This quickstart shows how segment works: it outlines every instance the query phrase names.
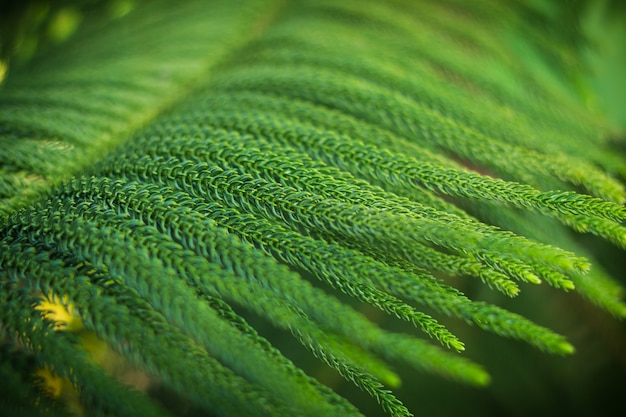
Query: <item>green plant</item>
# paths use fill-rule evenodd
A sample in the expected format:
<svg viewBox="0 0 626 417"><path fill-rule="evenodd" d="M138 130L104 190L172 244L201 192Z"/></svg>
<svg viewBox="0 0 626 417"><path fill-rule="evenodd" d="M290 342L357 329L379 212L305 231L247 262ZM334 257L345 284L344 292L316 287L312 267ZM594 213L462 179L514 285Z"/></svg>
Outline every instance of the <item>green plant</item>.
<svg viewBox="0 0 626 417"><path fill-rule="evenodd" d="M308 374L323 366L373 396L390 416L410 415L390 389L399 386L398 364L481 387L491 379L482 367L461 354L466 344L448 329L465 333L461 321L502 337L518 339L548 353L570 355L575 349L562 335L502 306L529 284L546 283L565 292L573 290L616 317L626 316L614 263L595 260L606 241L623 251L626 243L623 179L626 172L622 141L608 122L582 105L573 86L582 85L578 32L552 31L530 1L293 1L246 0L205 2L183 1L69 3L37 18L42 28L32 39L46 39L46 26L59 31L58 44L42 41L9 69L0 91L0 320L3 339L0 374L11 383L2 392L5 413L66 415L70 411L108 415L163 415L206 412L218 415L361 415L355 406ZM77 392L62 402L42 378L44 368L70 382ZM177 405L169 406L150 390L159 385ZM557 295L529 290L539 300L551 304ZM148 383L127 383L128 369ZM421 338L395 321L407 322L426 336ZM63 320L51 312L60 305L70 312ZM305 351L319 360L316 368L300 356ZM70 21L74 34L60 26L59 16ZM478 279L493 291L487 296L473 281ZM399 320L377 319L375 308ZM520 308L541 309L527 300Z"/></svg>

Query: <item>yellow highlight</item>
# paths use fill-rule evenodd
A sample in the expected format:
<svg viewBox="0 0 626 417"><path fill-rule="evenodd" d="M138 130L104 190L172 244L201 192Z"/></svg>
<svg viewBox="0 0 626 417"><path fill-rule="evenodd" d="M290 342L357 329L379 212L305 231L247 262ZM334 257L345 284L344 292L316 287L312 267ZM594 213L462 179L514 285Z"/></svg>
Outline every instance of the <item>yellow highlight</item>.
<svg viewBox="0 0 626 417"><path fill-rule="evenodd" d="M89 354L94 364L101 366L109 374L132 386L141 391L147 390L151 382L150 378L143 372L137 369L110 347L106 342L99 338L94 332L84 328L82 321L67 297L41 295L42 301L34 308L42 313L43 317L54 322L54 329L58 331L69 331L76 334L82 342L82 349ZM36 371L36 375L42 378L45 388L52 397L62 399L70 409L76 410L76 415L81 415L82 410L79 399L79 395L68 378L58 376L47 367L43 366Z"/></svg>
<svg viewBox="0 0 626 417"><path fill-rule="evenodd" d="M59 398L62 394L64 383L64 379L51 372L48 367L42 367L35 372L38 377L42 378L47 394L54 398Z"/></svg>
<svg viewBox="0 0 626 417"><path fill-rule="evenodd" d="M72 306L67 304L67 300L62 300L55 296L51 300L45 299L34 309L44 312L43 313L44 318L51 320L55 322L55 330L65 330L75 332L83 328L82 322L78 316L76 315Z"/></svg>

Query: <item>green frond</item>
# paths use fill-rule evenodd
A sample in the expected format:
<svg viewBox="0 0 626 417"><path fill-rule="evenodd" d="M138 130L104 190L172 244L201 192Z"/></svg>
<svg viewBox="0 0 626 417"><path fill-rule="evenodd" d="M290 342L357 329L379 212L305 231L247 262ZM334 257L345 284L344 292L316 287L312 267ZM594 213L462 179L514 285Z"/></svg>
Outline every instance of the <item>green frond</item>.
<svg viewBox="0 0 626 417"><path fill-rule="evenodd" d="M367 80L355 76L326 69L310 68L303 65L266 65L254 63L241 68L235 68L215 76L214 81L221 89L253 91L276 94L309 101L325 106L338 109L365 121L380 126L410 140L419 141L432 150L439 149L472 164L489 169L512 180L531 184L541 188L543 181L558 180L581 186L601 197L612 196L619 203L623 202L623 188L592 166L582 161L560 155L553 156L495 140L472 129L395 91L390 91ZM499 155L515 155L515 159L505 165Z"/></svg>
<svg viewBox="0 0 626 417"><path fill-rule="evenodd" d="M326 403L305 398L300 384L290 383L290 378L283 369L268 359L264 351L251 348L249 340L233 329L230 324L220 319L205 303L194 301L193 289L183 285L176 277L171 265L159 265L149 254L149 246L142 245L141 238L136 244L143 249L137 255L131 254L128 235L124 239L120 232L105 224L99 226L97 219L108 214L104 211L92 220L88 220L71 213L64 220L71 225L68 230L56 229L54 241L50 243L62 252L67 251L73 252L80 262L87 262L95 268L106 269L110 274L124 278L123 282L136 291L154 307L163 313L166 319L205 346L210 353L254 382L267 387L271 392L275 388L275 394L280 395L302 408L306 403L308 407ZM209 328L224 335L220 339L211 338ZM33 215L31 220L49 222L48 218ZM140 224L131 222L129 227L139 232ZM51 206L50 213L59 213L59 207ZM77 203L74 207L87 209L83 204ZM90 236L90 242L85 241L82 236ZM30 239L37 239L37 234L32 233ZM72 229L82 234L71 233Z"/></svg>
<svg viewBox="0 0 626 417"><path fill-rule="evenodd" d="M594 256L583 248L570 240L566 230L560 224L553 224L543 221L544 227L540 229L528 226L539 219L530 217L529 213L522 214L503 209L495 210L491 207L475 205L469 208L480 217L492 223L506 225L510 229L540 241L552 241L559 245L582 254L588 259L593 260ZM618 317L623 317L626 313L626 306L623 301L623 287L595 261L592 268L586 274L574 274L570 277L576 287L576 291L589 300L605 309Z"/></svg>
<svg viewBox="0 0 626 417"><path fill-rule="evenodd" d="M80 400L94 409L129 416L139 412L143 412L156 416L167 416L160 409L113 378L105 374L103 369L94 365L86 353L68 333L55 331L52 323L33 314L38 303L36 299L19 290L11 287L7 282L3 282L3 292L7 294L11 293L10 297L3 298L3 321L13 323L13 328L7 329L19 335L19 339L26 348L34 357L35 361L48 367L55 373L68 378L80 393Z"/></svg>
<svg viewBox="0 0 626 417"><path fill-rule="evenodd" d="M285 406L278 403L263 389L253 385L226 368L198 346L196 341L182 334L180 330L168 323L163 315L157 311L135 291L121 284L109 275L99 272L88 264L79 269L79 278L89 279L93 286L83 285L76 289L75 282L64 279L77 268L70 268L67 272L60 268L61 260L46 262L39 255L39 262L22 263L27 266L21 270L37 281L33 284L46 291L56 283L59 293L70 297L81 313L85 325L117 349L199 404L220 410L225 413L245 413L252 415L262 409L269 415L285 415ZM66 360L72 361L73 355L60 355ZM139 408L135 406L128 409L134 414ZM30 308L29 303L22 303L22 307ZM46 362L50 363L51 359L46 357ZM242 404L246 404L246 409L242 409ZM153 410L149 415L156 415ZM101 396L108 391L102 391Z"/></svg>
<svg viewBox="0 0 626 417"><path fill-rule="evenodd" d="M369 275L376 278L377 285L392 293L427 306L438 312L461 319L469 323L475 323L484 329L503 336L519 339L536 346L540 349L555 353L571 353L572 347L563 337L546 328L540 326L521 316L487 303L471 301L459 291L438 281L427 272L418 268L413 264L400 260L391 258L384 261L365 258L363 270L369 271Z"/></svg>
<svg viewBox="0 0 626 417"><path fill-rule="evenodd" d="M5 211L25 204L32 193L71 175L96 160L100 155L182 96L194 80L202 75L231 48L250 37L250 20L274 11L270 8L264 13L259 8L272 3L264 0L255 1L215 2L210 8L202 1L192 1L179 4L163 1L132 4L132 11L122 18L93 19L69 40L61 59L51 50L34 58L33 62L3 80L0 102L0 163L3 169L2 182L14 182L25 174L42 178L41 187L22 188L3 198L0 210ZM123 47L119 46L119 34L123 32Z"/></svg>
<svg viewBox="0 0 626 417"><path fill-rule="evenodd" d="M285 367L289 367L296 377L307 381L307 383L315 385L320 392L324 396L325 401L343 409L344 415L357 414L352 405L346 400L324 385L307 375L300 369L296 367L266 340L260 336L249 324L233 311L231 307L225 302L218 298L206 296L206 299L219 314L235 325L241 331L250 337L255 339L261 348L268 351L278 360L283 362Z"/></svg>
<svg viewBox="0 0 626 417"><path fill-rule="evenodd" d="M189 206L181 203L185 202L183 193L138 186L135 190L132 183L112 185L97 181L86 190L74 189L68 195L86 194L84 198L95 205L99 199L97 194L88 192L90 187L113 198L124 214L136 209L137 216L173 238L178 243L196 253L186 253L173 246L166 249L164 239L133 221L119 221L120 227L132 227L134 235L153 240L152 244L145 242L159 259L166 261L178 274L191 277L208 277L203 280L192 278L195 287L201 290L210 285L216 289L218 294L243 306L255 309L258 314L267 316L271 321L292 331L309 332L316 335L316 340L324 340L324 335L300 317L300 309L322 324L325 328L335 330L347 338L366 347L391 355L397 351L396 358L411 356L418 352L424 355L434 350L426 345L416 343L404 352L397 350L398 343L387 344L388 335L383 335L367 321L335 301L310 287L295 275L271 262L269 258L260 257L250 246L242 245L225 232L215 228L211 222L190 214ZM414 315L422 320L425 329L442 340L444 344L455 346L461 342L430 318L426 322L423 316ZM204 257L247 280L247 286L239 289L231 274L205 267ZM453 365L458 361L450 357L450 369L457 367L456 373L462 379L474 380L473 373L481 373L467 365L467 376L463 376L462 365ZM155 209L156 205L139 205L133 201L147 200L169 201L166 210ZM271 289L276 295L266 294L265 288ZM421 368L429 366L416 361L417 367ZM442 366L437 370L445 374L446 367ZM186 259L182 266L177 259ZM197 208L193 212L201 214L202 210ZM195 254L202 254L204 258L196 258ZM273 302L274 297L281 297ZM325 351L323 345L319 350ZM290 302L295 304L289 308Z"/></svg>
<svg viewBox="0 0 626 417"><path fill-rule="evenodd" d="M506 259L484 248L486 241L491 245L510 245L511 237L507 234L500 244L477 228L464 228L465 224L459 222L455 228L456 233L466 229L462 241L448 235L441 219L449 223L455 220L453 216L443 213L437 219L437 212L425 208L422 217L407 218L402 212L396 215L388 210L383 211L368 205L348 205L334 199L322 199L310 192L298 191L291 192L289 188L280 188L259 178L255 179L245 174L237 174L229 170L223 171L216 166L210 166L204 162L176 162L171 158L164 163L165 156L157 154L153 162L148 162L147 155L142 156L141 162L124 163L119 157L107 167L123 164L119 172L128 174L127 169L149 172L161 172L160 177L167 177L172 169L180 171L191 169L187 181L191 183L193 177L203 176L202 172L206 172L213 182L207 182L206 186L215 187L217 195L227 194L226 201L246 211L257 213L269 218L276 214L293 227L303 227L328 233L332 236L358 240L363 238L363 233L367 233L368 240L374 237L383 241L406 242L400 246L412 246L407 238L439 245L454 251L469 251L480 261L522 280L539 282L531 268L512 259ZM524 243L520 241L517 246L528 245L533 257L529 260L524 259L525 263L536 262L539 254L545 255L545 263L569 270L577 270L585 267L585 263L567 254L546 246L536 246L532 242ZM312 212L305 213L297 207L313 206L324 207L326 217L336 219L331 223ZM271 198L278 200L269 212L262 202ZM191 150L186 150L180 157L190 157ZM480 245L482 241L482 248L477 252L471 247ZM571 287L566 279L559 286ZM155 143L156 137L147 135L150 141ZM166 164L174 164L172 168L165 168ZM343 223L351 224L347 230ZM329 187L333 187L332 182L328 182ZM214 191L201 191L206 194ZM396 234L398 230L402 231L401 235ZM245 188L246 196L241 194ZM359 228L354 229L351 223Z"/></svg>
<svg viewBox="0 0 626 417"><path fill-rule="evenodd" d="M260 40L249 45L241 55L236 58L236 62L243 65L252 62L271 64L294 65L306 64L312 68L330 68L342 73L355 74L406 95L417 97L430 108L438 111L485 135L534 149L544 153L554 153L563 150L579 158L590 160L611 170L616 170L626 161L618 155L595 148L590 149L584 146L589 137L580 135L579 130L565 133L561 130L548 127L540 130L528 115L512 112L510 108L483 98L480 106L475 106L475 96L463 90L450 91L449 85L431 69L419 62L411 63L409 71L396 63L396 59L381 61L380 56L390 56L386 47L376 48L376 58L369 53L353 48L336 53L336 42L349 42L349 35L339 39L320 36L310 37L302 36L302 27L296 33L283 31L280 26L275 26ZM605 179L605 198L623 200L623 188L619 183ZM290 107L280 111L293 113L298 112ZM329 123L328 116L318 121L324 124ZM552 137L553 141L542 140L544 136ZM413 77L419 73L419 83ZM352 32L351 38L360 35ZM337 124L333 123L333 128L337 129Z"/></svg>
<svg viewBox="0 0 626 417"><path fill-rule="evenodd" d="M256 245L272 255L295 268L301 268L311 273L331 286L361 301L369 303L393 315L412 323L447 346L461 351L464 344L431 317L414 309L387 292L377 289L373 283L363 279L370 273L365 269L360 269L353 261L359 258L360 254L352 252L343 247L304 235L289 229L278 223L262 218L255 217L223 206L215 202L208 204L196 199L194 210L216 221L250 243Z"/></svg>
<svg viewBox="0 0 626 417"><path fill-rule="evenodd" d="M585 7L543 9L529 1L332 0L140 1L97 0L87 3L71 0L60 5L32 1L0 13L0 379L0 415L94 415L359 416L366 412L345 382L369 395L388 416L412 416L410 409L393 391L404 385L413 394L413 384L434 375L480 388L493 379L479 363L498 348L488 337L503 336L552 354L572 355L585 333L602 336L609 326L600 312L572 333L586 311L557 292L575 291L616 318L626 316L619 262L626 245L623 141L604 117L584 104L585 36L570 25ZM511 369L523 360L512 352L500 352ZM128 373L139 372L145 385L127 381ZM524 403L531 394L515 387L516 394ZM53 318L57 308L70 313L65 319ZM620 339L604 343L619 351ZM590 363L584 346L576 351ZM554 381L563 376L546 367Z"/></svg>
<svg viewBox="0 0 626 417"><path fill-rule="evenodd" d="M38 416L65 417L69 416L58 403L47 392L41 377L36 376L36 363L32 356L17 350L14 346L3 346L0 355L0 373L3 383L0 389L0 406L6 416L20 416L33 417Z"/></svg>
<svg viewBox="0 0 626 417"><path fill-rule="evenodd" d="M207 99L193 105L193 109L174 119L179 124L170 124L180 131L180 123L193 128L190 133L201 134L192 127L206 125L237 129L252 134L272 135L273 139L297 148L323 160L347 170L364 179L384 181L391 191L399 181L405 186L416 183L430 190L451 196L484 200L508 204L516 207L533 209L560 218L568 214L581 214L618 221L626 216L623 206L572 192L542 192L527 185L513 183L471 173L464 170L448 168L428 153L420 152L424 159L419 158L416 153L411 152L412 158L399 154L392 154L373 146L364 145L360 140L368 135L354 137L336 136L331 132L320 131L311 124L280 120L275 117L276 108L267 107L273 98L265 96L256 97L256 100L238 100L231 97L218 96L210 101L215 107L203 111ZM298 106L298 101L287 100L280 103L283 107ZM248 106L252 107L247 115L242 111ZM622 196L624 192L619 188L614 194ZM232 102L232 107L227 106Z"/></svg>

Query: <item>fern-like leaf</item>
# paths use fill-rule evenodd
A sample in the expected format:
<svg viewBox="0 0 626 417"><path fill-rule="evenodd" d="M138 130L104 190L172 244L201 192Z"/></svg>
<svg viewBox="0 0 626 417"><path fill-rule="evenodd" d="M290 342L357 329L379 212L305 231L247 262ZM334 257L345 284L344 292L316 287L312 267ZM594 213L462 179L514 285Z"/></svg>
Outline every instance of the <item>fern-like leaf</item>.
<svg viewBox="0 0 626 417"><path fill-rule="evenodd" d="M559 53L557 36L522 17L533 7L521 1L300 0L288 2L271 0L122 2L99 0L92 5L59 6L31 22L33 29L0 30L3 54L14 39L36 33L35 25L51 25L38 50L17 49L16 61L0 61L0 70L9 69L0 89L0 374L12 384L1 393L2 411L38 415L63 415L71 409L85 414L166 416L180 413L149 390L158 384L177 405L185 401L200 412L224 416L261 415L361 416L363 412L326 383L340 377L370 395L389 416L413 415L393 391L409 373L399 366L478 386L489 384L491 376L472 359L475 337L459 324L470 324L498 336L520 340L550 354L572 354L575 346L534 316L519 314L528 284L546 283L558 290L574 290L618 318L626 315L621 286L590 241L626 248L624 175L626 158L613 150L612 129L603 117L587 110L561 85L522 59L519 51L577 69L577 52ZM129 386L91 356L84 334L52 320L43 300L73 311L84 332L146 375L149 389ZM66 382L74 394L61 395L35 375L44 371ZM36 15L26 5L23 18Z"/></svg>

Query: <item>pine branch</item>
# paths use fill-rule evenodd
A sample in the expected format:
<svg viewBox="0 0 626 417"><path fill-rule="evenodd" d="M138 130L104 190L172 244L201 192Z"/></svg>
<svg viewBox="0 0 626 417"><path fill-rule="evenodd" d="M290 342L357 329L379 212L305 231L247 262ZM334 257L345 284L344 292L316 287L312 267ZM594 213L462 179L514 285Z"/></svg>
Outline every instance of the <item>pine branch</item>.
<svg viewBox="0 0 626 417"><path fill-rule="evenodd" d="M213 358L192 339L184 335L137 293L106 273L95 270L89 263L77 268L69 262L66 268L61 267L64 263L60 258L46 262L42 259L48 254L42 251L35 260L20 262L24 266L21 270L33 279L33 287L49 292L53 291L68 297L80 311L86 327L93 330L113 347L169 384L177 391L201 405L227 414L242 413L253 415L261 410L269 415L287 415L286 407L278 402L265 390L236 375ZM83 285L77 286L75 281L66 281L67 273L75 274L76 269ZM30 308L29 303L22 303L23 307ZM94 286L83 284L86 279ZM72 360L74 356L70 355L65 360ZM138 407L131 408L131 412L136 412ZM45 362L50 362L51 358L45 358ZM11 264L5 264L9 269Z"/></svg>
<svg viewBox="0 0 626 417"><path fill-rule="evenodd" d="M86 353L67 332L60 332L53 330L54 323L33 314L33 307L38 304L37 299L18 289L13 288L5 281L2 288L4 294L12 294L8 297L3 297L2 302L4 307L2 319L4 323L11 323L11 330L19 334L20 342L33 354L36 361L45 365L61 376L67 376L80 393L81 401L93 408L102 412L114 412L119 415L131 416L138 412L143 412L156 416L167 416L159 408L113 378L105 374L103 369L94 365Z"/></svg>
<svg viewBox="0 0 626 417"><path fill-rule="evenodd" d="M305 404L309 406L322 402L306 399L302 385L288 382L290 379L281 368L268 359L265 352L251 347L250 342L232 329L228 323L219 320L214 311L207 308L206 304L196 301L191 288L185 287L167 265L159 265L160 261L149 256L147 247L130 245L129 238L109 226L98 226L96 218L89 220L71 212L61 215L60 222L54 222L55 213L60 213L63 205L72 204L72 200L65 200L49 207L49 215L31 213L30 218L34 224L41 222L56 231L54 240L48 243L62 252L69 251L74 252L80 262L87 262L97 268L101 269L105 268L114 276L124 277L124 283L136 291L176 326L205 346L210 353L256 383L266 387L275 394L301 407ZM38 240L38 230L23 229L21 233L25 233L33 241ZM84 204L76 204L76 209L89 210ZM221 335L218 339L210 337L213 331ZM104 211L99 215L106 216Z"/></svg>
<svg viewBox="0 0 626 417"><path fill-rule="evenodd" d="M209 7L202 1L190 0L180 5L168 1L140 2L122 19L94 17L63 45L39 54L27 65L12 71L3 84L0 99L0 162L1 170L0 185L19 182L24 176L36 179L25 187L14 189L0 201L0 216L26 204L39 192L91 164L105 152L187 93L194 81L200 77L228 51L251 37L250 22L274 13L271 1L257 0L231 2L223 1L215 2ZM123 45L118 41L123 33Z"/></svg>
<svg viewBox="0 0 626 417"><path fill-rule="evenodd" d="M296 228L303 228L359 241L366 245L375 244L371 240L374 236L382 241L411 244L416 240L435 244L457 251L468 250L478 256L485 256L490 263L501 264L506 268L516 268L513 260L509 262L483 248L479 249L482 234L468 229L461 240L449 234L446 227L435 218L410 218L360 205L350 205L331 199L323 199L311 193L293 191L288 188L281 188L271 183L229 170L223 170L215 166L210 166L204 162L196 163L191 161L177 162L171 159L165 163L164 157L156 156L151 162L147 155L141 157L139 161L125 162L119 158L106 167L128 175L134 171L144 172L150 178L149 172L160 172L159 176L163 178L187 171L188 182L194 177L203 176L209 178L206 186L215 190L201 191L206 195L213 195L217 198L225 193L225 200L246 211L258 213L269 218L277 215L285 222ZM566 254L566 258L554 256L544 262L556 262L562 268L577 270L582 264L578 260L569 261ZM303 207L318 207L317 212L304 212ZM271 208L265 207L265 201L275 200ZM524 279L529 273L522 271L518 276ZM542 250L549 253L550 248L546 247ZM399 225L402 229L402 234L398 234ZM117 164L121 168L114 168Z"/></svg>
<svg viewBox="0 0 626 417"><path fill-rule="evenodd" d="M398 365L479 386L491 379L481 366L458 354L473 340L461 340L439 321L445 315L500 336L521 340L549 353L572 354L575 348L561 335L510 310L467 296L449 284L472 277L510 297L541 281L566 291L574 289L618 318L626 314L620 283L595 258L589 244L570 232L588 233L626 250L624 187L625 157L613 150L609 123L574 99L574 87L541 70L550 66L577 78L583 62L575 46L560 47L578 35L551 33L533 20L531 5L508 0L475 2L308 0L289 2L268 0L145 2L128 5L124 13L108 14L108 1L102 0L96 14L72 8L85 22L69 40L38 49L29 62L8 64L9 71L0 88L0 374L13 384L1 393L17 397L3 410L64 416L65 409L30 372L40 366L71 382L86 413L113 415L168 415L153 399L121 383L91 358L73 330L55 325L42 310L42 294L73 310L88 331L155 381L203 411L223 416L362 415L349 401L300 369L301 361L273 342L287 332L310 356L374 398L390 416L413 415L390 389L400 385ZM409 334L385 328L353 306L372 306L410 324L454 353ZM524 62L520 53L538 58L538 64ZM256 330L259 323L270 324L274 330Z"/></svg>
<svg viewBox="0 0 626 417"><path fill-rule="evenodd" d="M560 155L552 156L502 142L481 134L411 99L379 86L368 80L326 69L312 68L301 65L266 65L254 63L241 68L230 69L222 76L216 76L213 81L223 89L253 91L283 95L292 98L304 99L325 106L338 109L365 121L387 129L403 137L418 140L432 149L441 149L475 165L487 168L516 181L538 185L537 174L549 178L583 186L589 191L603 197L610 195L619 202L623 201L623 188L617 185L594 167L582 161ZM515 159L504 164L501 155L516 155Z"/></svg>
<svg viewBox="0 0 626 417"><path fill-rule="evenodd" d="M274 139L295 147L340 167L368 180L381 179L391 187L399 182L408 185L417 183L428 189L455 197L471 198L509 204L517 207L533 209L563 219L569 214L585 213L585 215L618 221L626 216L623 206L571 192L541 192L529 186L499 180L443 166L427 153L422 160L412 151L413 159L397 154L390 154L375 147L364 145L359 141L323 133L311 125L280 121L275 116L275 109L267 107L273 98L265 96L254 97L258 100L235 100L231 108L228 104L234 98L221 96L216 101L203 99L199 104L203 107L194 106L194 113L174 119L188 126L198 126L198 121L193 119L193 115L209 103L216 103L208 118L214 126L239 129L245 132L271 134ZM252 101L254 117L246 117L242 107ZM281 107L298 106L298 102L289 101L280 103ZM623 191L617 188L616 195L622 195ZM341 143L341 148L336 149L334 143Z"/></svg>
<svg viewBox="0 0 626 417"><path fill-rule="evenodd" d="M250 246L242 245L225 232L215 228L213 223L190 213L188 204L180 205L176 202L187 202L182 192L131 184L111 184L95 180L87 190L75 189L69 191L68 195L79 195L94 204L100 200L99 191L115 199L107 204L123 210L115 217L134 210L137 219L153 225L163 233L193 252L185 253L171 244L167 249L163 247L167 239L132 221L122 222L121 227L126 223L133 228L134 234L147 240L145 246L154 248L155 257L165 261L181 275L191 277L208 277L203 280L191 279L196 288L209 290L212 286L220 295L249 308L256 309L257 313L269 316L273 322L293 330L310 331L319 341L325 336L298 316L300 309L321 323L325 328L335 330L347 338L371 348L389 353L397 351L393 344L377 345L391 336L382 334L368 322L336 301L315 290L293 274L270 262L269 258L260 257ZM233 271L247 282L247 287L239 287L231 274L207 267L204 258L220 264L229 271ZM428 327L441 337L453 344L456 339L435 323ZM459 376L470 381L480 380L480 372L468 365L466 376ZM167 201L167 209L159 209L157 204L137 204L132 201ZM432 349L415 341L411 350L426 354ZM203 213L202 208L197 206L193 213ZM271 300L278 296L279 304ZM180 264L179 259L185 259L185 264ZM446 373L444 367L438 371ZM268 294L270 288L275 294ZM188 236L184 240L179 236ZM458 367L463 368L460 361ZM323 345L319 349L324 351Z"/></svg>

